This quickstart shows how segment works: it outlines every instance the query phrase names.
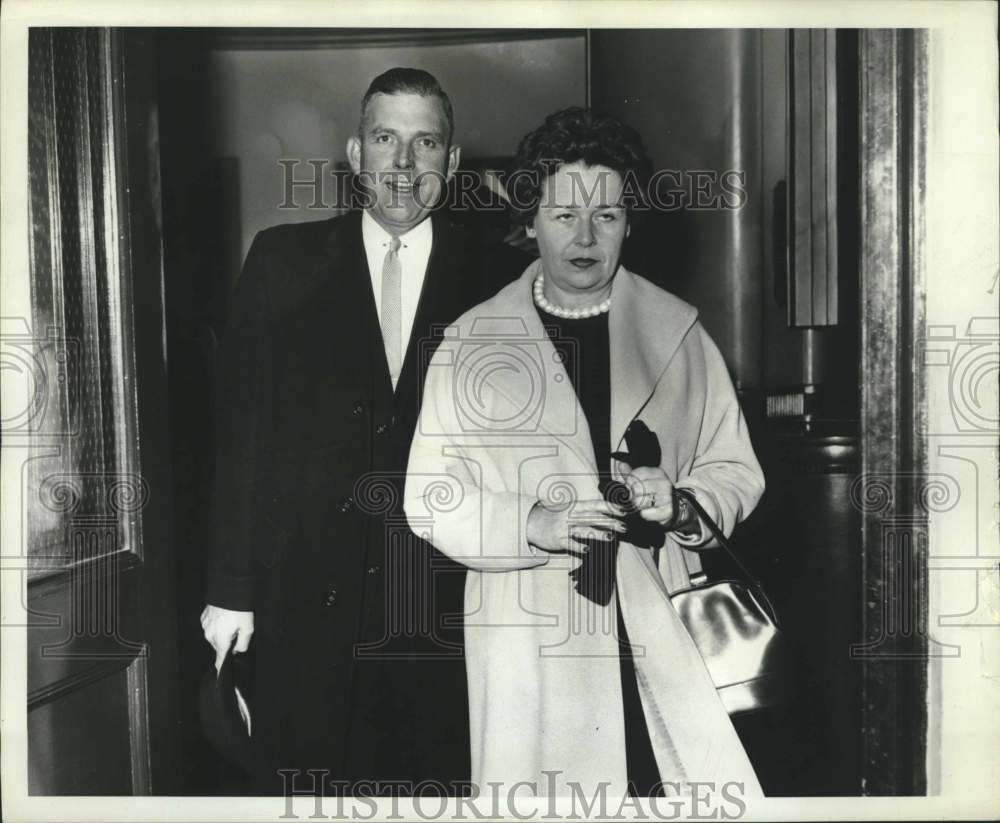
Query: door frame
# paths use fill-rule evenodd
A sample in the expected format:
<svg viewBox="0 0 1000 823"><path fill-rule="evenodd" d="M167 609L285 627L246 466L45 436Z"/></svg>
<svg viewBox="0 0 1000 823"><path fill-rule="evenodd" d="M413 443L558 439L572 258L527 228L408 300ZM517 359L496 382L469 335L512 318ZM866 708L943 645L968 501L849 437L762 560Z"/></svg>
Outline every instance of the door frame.
<svg viewBox="0 0 1000 823"><path fill-rule="evenodd" d="M109 517L76 516L71 493L64 511L68 563L24 583L23 601L27 608L27 708L29 712L107 678L123 675L129 728L115 730L128 736L131 795L174 794L177 769L176 625L172 499L168 421L156 83L155 33L147 29L81 29L89 48L87 64L94 85L77 76L82 92L91 88L88 120L98 130L89 150L79 156L81 186L88 187L90 177L100 181L101 202L98 206L85 187L78 200L81 226L93 226L99 208L105 229L100 246L83 249L92 269L103 259L108 280L116 284L123 322L112 348L121 351L125 402L114 405L115 429L123 432L120 447L129 457L115 465L130 469L115 476L107 495ZM120 546L116 512L132 522ZM44 758L58 758L58 740L52 737ZM53 386L56 374L42 373L42 386ZM49 124L47 141L54 146L55 126ZM28 426L28 443L42 442ZM99 549L109 541L116 541L111 553ZM51 231L59 233L59 217L52 218ZM23 511L30 513L37 501L28 500Z"/></svg>
<svg viewBox="0 0 1000 823"><path fill-rule="evenodd" d="M862 29L859 40L860 98L861 453L862 471L852 488L852 500L862 513L863 589L863 641L851 648L851 656L862 665L862 790L865 795L926 795L928 632L927 394L923 353L918 343L926 333L925 193L928 116L928 31L913 29Z"/></svg>

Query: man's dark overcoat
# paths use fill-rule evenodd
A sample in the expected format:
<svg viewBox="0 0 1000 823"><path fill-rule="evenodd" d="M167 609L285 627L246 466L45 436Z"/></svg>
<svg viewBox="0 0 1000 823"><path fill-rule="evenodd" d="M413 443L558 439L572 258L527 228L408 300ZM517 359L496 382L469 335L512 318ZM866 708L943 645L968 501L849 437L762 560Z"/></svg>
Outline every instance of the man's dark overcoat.
<svg viewBox="0 0 1000 823"><path fill-rule="evenodd" d="M252 244L233 300L216 370L216 455L206 602L219 607L255 612L253 736L266 764L257 787L265 792L282 790L276 769L328 769L331 780L466 780L469 775L468 710L462 640L464 570L410 532L401 505L404 473L419 406L423 367L435 347L433 332L489 296L515 274L521 259L509 267L510 277L442 215L433 214L433 246L397 391L391 387L361 231L361 211L330 220L282 225L260 232ZM308 787L310 778L302 777L295 788Z"/></svg>

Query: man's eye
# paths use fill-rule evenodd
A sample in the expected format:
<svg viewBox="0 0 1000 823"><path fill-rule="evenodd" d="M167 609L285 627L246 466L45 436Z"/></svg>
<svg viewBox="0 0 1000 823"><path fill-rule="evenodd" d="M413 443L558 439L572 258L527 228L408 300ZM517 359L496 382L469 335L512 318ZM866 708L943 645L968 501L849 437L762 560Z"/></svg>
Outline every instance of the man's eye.
<svg viewBox="0 0 1000 823"><path fill-rule="evenodd" d="M378 143L386 143L391 140L391 136L387 134L379 134L374 136L373 142Z"/></svg>
<svg viewBox="0 0 1000 823"><path fill-rule="evenodd" d="M435 140L429 138L425 138L420 141L421 146L424 148L431 149L436 148L437 144Z"/></svg>

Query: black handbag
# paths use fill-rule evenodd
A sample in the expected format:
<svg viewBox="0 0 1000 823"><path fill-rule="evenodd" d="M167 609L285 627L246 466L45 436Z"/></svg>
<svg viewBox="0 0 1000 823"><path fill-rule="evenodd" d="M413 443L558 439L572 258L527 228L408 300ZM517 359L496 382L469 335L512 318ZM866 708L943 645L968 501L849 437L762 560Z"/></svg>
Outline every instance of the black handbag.
<svg viewBox="0 0 1000 823"><path fill-rule="evenodd" d="M728 713L734 715L772 707L784 701L786 678L784 674L785 643L774 608L759 583L748 571L736 555L725 536L689 490L675 487L675 496L687 502L716 539L743 578L708 581L702 576L690 588L673 593L670 599L702 657ZM690 550L707 551L699 548L683 546Z"/></svg>

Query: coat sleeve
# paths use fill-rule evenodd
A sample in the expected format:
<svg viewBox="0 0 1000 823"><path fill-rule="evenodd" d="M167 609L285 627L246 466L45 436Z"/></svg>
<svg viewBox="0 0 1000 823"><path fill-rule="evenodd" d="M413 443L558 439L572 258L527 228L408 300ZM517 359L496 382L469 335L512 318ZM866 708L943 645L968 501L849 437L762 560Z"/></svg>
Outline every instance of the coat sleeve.
<svg viewBox="0 0 1000 823"><path fill-rule="evenodd" d="M259 520L262 509L256 502L262 492L270 403L272 366L263 234L258 234L249 252L234 294L215 369L215 460L211 494L206 586L206 603L231 610L253 610L254 558L258 552L254 541L267 540L268 531Z"/></svg>
<svg viewBox="0 0 1000 823"><path fill-rule="evenodd" d="M504 478L502 466L507 466L510 450L501 437L468 430L460 419L454 394L455 348L444 343L432 358L425 385L421 410L410 450L404 494L404 509L411 529L433 544L442 553L474 570L486 572L510 571L538 567L548 562L548 554L528 544L526 537L527 517L537 498L517 491L517 470L513 460L508 468L513 477Z"/></svg>
<svg viewBox="0 0 1000 823"><path fill-rule="evenodd" d="M700 430L689 475L678 479L676 485L691 490L705 509L727 536L731 534L736 525L751 513L763 493L765 485L764 476L751 444L745 420L721 353L699 322L693 329L704 355L706 396ZM671 533L671 537L683 546L712 546L718 543L703 526L700 536Z"/></svg>

